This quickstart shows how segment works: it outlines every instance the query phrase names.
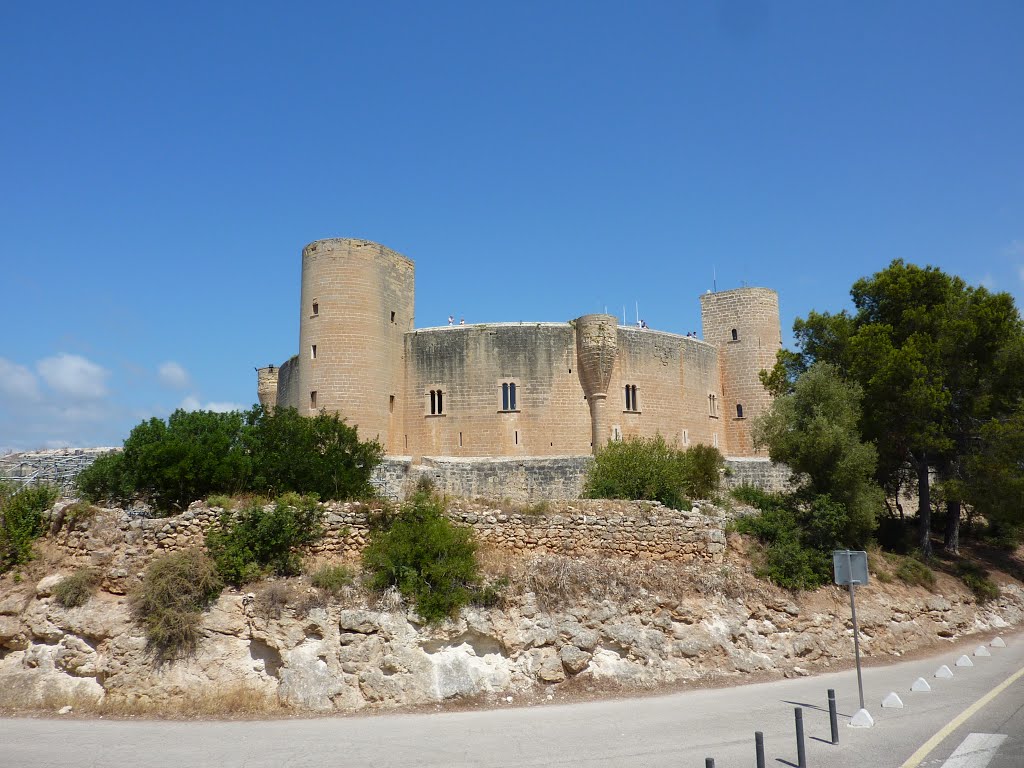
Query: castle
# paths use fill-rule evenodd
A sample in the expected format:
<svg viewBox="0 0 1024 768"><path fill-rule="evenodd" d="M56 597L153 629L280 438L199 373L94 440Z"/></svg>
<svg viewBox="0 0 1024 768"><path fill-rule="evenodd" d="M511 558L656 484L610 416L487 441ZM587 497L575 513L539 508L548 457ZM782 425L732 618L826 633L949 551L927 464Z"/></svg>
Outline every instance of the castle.
<svg viewBox="0 0 1024 768"><path fill-rule="evenodd" d="M410 259L377 243L354 239L328 239L312 242L303 249L298 354L279 367L258 368L258 398L264 406L296 407L301 413L337 412L358 428L362 439L378 439L388 455L413 457L534 457L590 454L611 440L660 435L682 447L697 443L712 444L731 457L757 457L751 438L751 421L768 407L771 398L758 379L759 370L772 367L782 339L776 291L751 287L701 295L703 339L621 325L615 316L593 313L565 323L483 323L415 329L414 322L414 264Z"/></svg>

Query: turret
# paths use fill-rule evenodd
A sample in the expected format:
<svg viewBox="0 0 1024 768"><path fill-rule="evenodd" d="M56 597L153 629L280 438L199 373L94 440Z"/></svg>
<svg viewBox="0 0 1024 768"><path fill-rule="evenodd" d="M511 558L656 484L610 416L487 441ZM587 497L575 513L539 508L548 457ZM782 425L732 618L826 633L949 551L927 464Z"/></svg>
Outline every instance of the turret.
<svg viewBox="0 0 1024 768"><path fill-rule="evenodd" d="M606 403L608 388L617 353L617 317L605 314L592 314L580 317L575 322L578 375L590 408L592 431L592 449L595 454L608 442L610 436L607 422Z"/></svg>
<svg viewBox="0 0 1024 768"><path fill-rule="evenodd" d="M769 407L772 398L760 382L759 371L773 368L781 342L781 327L777 292L763 288L742 288L728 291L704 294L700 299L704 340L715 345L719 352L723 402L715 406L725 428L726 444L723 453L739 457L761 455L754 450L751 434L751 422Z"/></svg>

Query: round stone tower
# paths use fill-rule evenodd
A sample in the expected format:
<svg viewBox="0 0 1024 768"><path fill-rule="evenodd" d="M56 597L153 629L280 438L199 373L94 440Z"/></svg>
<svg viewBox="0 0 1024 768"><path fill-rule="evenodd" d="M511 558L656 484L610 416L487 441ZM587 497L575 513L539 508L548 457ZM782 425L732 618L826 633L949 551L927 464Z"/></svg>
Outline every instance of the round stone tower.
<svg viewBox="0 0 1024 768"><path fill-rule="evenodd" d="M388 453L399 453L404 375L404 333L414 327L414 262L378 243L348 238L319 240L307 245L302 252L298 402L300 412L312 415L323 409L343 415L350 425L358 426L360 439L378 439Z"/></svg>
<svg viewBox="0 0 1024 768"><path fill-rule="evenodd" d="M715 403L716 417L722 420L727 444L721 448L726 455L741 457L763 455L754 450L751 434L751 425L754 418L765 411L771 403L771 396L760 382L759 371L774 367L777 352L781 347L781 330L778 296L774 290L763 288L743 288L701 295L701 309L704 340L718 347L722 387L722 403Z"/></svg>
<svg viewBox="0 0 1024 768"><path fill-rule="evenodd" d="M610 437L605 408L608 388L617 354L618 321L615 316L604 314L591 314L575 319L578 375L589 405L592 424L592 449L595 453L607 443Z"/></svg>

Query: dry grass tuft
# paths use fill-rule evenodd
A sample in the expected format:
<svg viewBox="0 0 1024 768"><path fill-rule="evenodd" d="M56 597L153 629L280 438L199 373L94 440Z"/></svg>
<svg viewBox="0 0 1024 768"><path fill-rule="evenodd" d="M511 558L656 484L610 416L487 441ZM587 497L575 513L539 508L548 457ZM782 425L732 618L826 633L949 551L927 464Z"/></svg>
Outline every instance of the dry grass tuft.
<svg viewBox="0 0 1024 768"><path fill-rule="evenodd" d="M729 598L743 598L768 594L766 590L736 567L728 565L690 564L640 559L594 557L574 557L556 554L538 554L522 557L497 548L488 548L480 551L481 570L489 582L503 580L507 583L506 594L513 596L532 592L543 610L559 610L571 607L585 600L596 601L610 600L623 603L652 597L678 603L686 598L723 596Z"/></svg>

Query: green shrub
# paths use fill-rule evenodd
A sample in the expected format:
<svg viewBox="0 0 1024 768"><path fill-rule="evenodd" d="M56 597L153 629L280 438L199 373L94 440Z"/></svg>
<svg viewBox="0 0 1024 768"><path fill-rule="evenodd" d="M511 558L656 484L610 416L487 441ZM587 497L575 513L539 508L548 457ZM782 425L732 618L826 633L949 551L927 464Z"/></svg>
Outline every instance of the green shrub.
<svg viewBox="0 0 1024 768"><path fill-rule="evenodd" d="M7 486L0 487L0 573L4 573L14 567L28 562L32 556L32 542L44 532L43 512L51 507L59 495L57 489L48 485L27 485L16 491Z"/></svg>
<svg viewBox="0 0 1024 768"><path fill-rule="evenodd" d="M123 451L102 456L78 476L78 486L83 497L91 502L145 500L164 513L180 510L198 499L249 492L279 494L288 492L317 494L322 498L339 499L372 497L370 475L384 453L378 442L359 442L357 431L337 415L324 413L311 417L301 416L295 409L279 408L269 412L258 405L246 412L175 411L166 421L154 418L137 425L125 441Z"/></svg>
<svg viewBox="0 0 1024 768"><path fill-rule="evenodd" d="M739 518L736 522L737 530L757 537L764 545L763 562L757 570L757 575L787 589L813 589L830 582L832 578L832 551L846 548L844 541L847 528L847 507L825 495L807 499L794 494L768 493L749 487L735 489L734 496L757 507L761 513Z"/></svg>
<svg viewBox="0 0 1024 768"><path fill-rule="evenodd" d="M935 586L935 576L932 570L924 563L920 561L909 557L904 557L901 561L896 570L896 576L906 583L915 586L922 586L930 589Z"/></svg>
<svg viewBox="0 0 1024 768"><path fill-rule="evenodd" d="M270 412L257 405L246 417L249 427L245 435L245 446L252 460L253 474L250 490L279 494L288 492L316 494L325 499L371 498L375 493L370 481L371 472L383 457L383 448L375 441L362 442L358 438L357 428L349 426L336 414L322 412L313 417L303 416L294 408L275 408Z"/></svg>
<svg viewBox="0 0 1024 768"><path fill-rule="evenodd" d="M113 452L100 456L77 476L76 484L83 499L93 503L124 503L130 501L135 494L134 484L126 472L124 454L120 452Z"/></svg>
<svg viewBox="0 0 1024 768"><path fill-rule="evenodd" d="M725 466L724 457L718 449L712 446L701 444L696 444L684 451L683 458L684 462L683 467L684 472L683 487L685 494L691 498L702 499L710 499L717 495L720 487L722 473Z"/></svg>
<svg viewBox="0 0 1024 768"><path fill-rule="evenodd" d="M83 605L90 599L99 583L101 576L98 570L88 568L79 570L63 579L55 586L53 594L57 603L66 608L77 607Z"/></svg>
<svg viewBox="0 0 1024 768"><path fill-rule="evenodd" d="M454 615L473 598L480 581L474 540L470 529L456 526L445 517L443 508L437 500L425 494L417 494L396 514L383 514L371 529L367 546L363 553L363 564L370 588L383 591L389 587L396 587L406 599L412 601L421 617L429 623L435 623Z"/></svg>
<svg viewBox="0 0 1024 768"><path fill-rule="evenodd" d="M323 513L315 496L300 497L296 494L286 494L270 507L251 505L235 513L225 511L206 534L206 546L222 578L231 585L239 586L269 573L281 576L296 575L301 571L301 549L317 541L323 534Z"/></svg>
<svg viewBox="0 0 1024 768"><path fill-rule="evenodd" d="M998 585L990 579L986 570L978 564L962 560L957 563L957 575L972 592L979 603L984 603L990 600L996 599L1001 595Z"/></svg>
<svg viewBox="0 0 1024 768"><path fill-rule="evenodd" d="M335 595L341 592L343 588L353 583L353 576L349 569L343 565L323 565L310 575L310 581L313 587Z"/></svg>
<svg viewBox="0 0 1024 768"><path fill-rule="evenodd" d="M189 655L197 648L203 611L220 595L222 585L213 562L200 550L193 549L160 556L151 561L145 572L142 584L131 596L132 615L144 628L147 640L147 649L157 661L164 662Z"/></svg>
<svg viewBox="0 0 1024 768"><path fill-rule="evenodd" d="M228 511L232 509L233 506L232 497L222 494L213 494L207 500L207 506L211 508L217 507Z"/></svg>

